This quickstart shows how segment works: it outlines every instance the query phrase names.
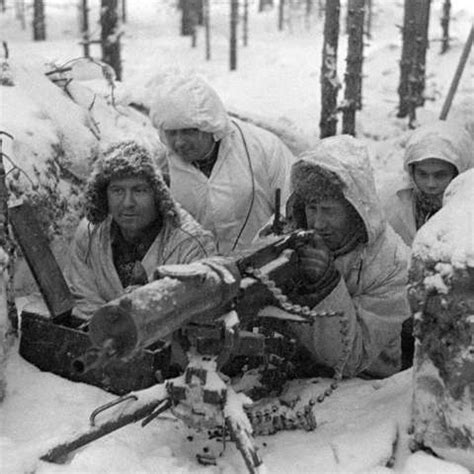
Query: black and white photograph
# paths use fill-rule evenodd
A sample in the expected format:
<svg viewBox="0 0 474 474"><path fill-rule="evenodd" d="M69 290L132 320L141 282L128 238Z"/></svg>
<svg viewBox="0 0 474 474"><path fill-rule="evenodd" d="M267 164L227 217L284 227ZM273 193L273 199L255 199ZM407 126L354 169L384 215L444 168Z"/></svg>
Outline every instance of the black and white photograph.
<svg viewBox="0 0 474 474"><path fill-rule="evenodd" d="M0 473L7 474L474 474L474 56L474 2L470 0L0 0Z"/></svg>

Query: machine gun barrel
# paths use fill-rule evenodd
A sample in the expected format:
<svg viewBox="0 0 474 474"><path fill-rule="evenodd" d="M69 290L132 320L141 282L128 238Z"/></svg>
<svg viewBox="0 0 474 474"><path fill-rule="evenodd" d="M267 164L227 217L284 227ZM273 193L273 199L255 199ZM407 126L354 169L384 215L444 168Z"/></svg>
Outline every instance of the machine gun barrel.
<svg viewBox="0 0 474 474"><path fill-rule="evenodd" d="M170 265L158 267L155 274L156 280L125 294L101 307L93 316L89 325L89 336L94 347L101 348L112 339L116 357L126 359L139 350L152 344L158 340L164 340L188 321L192 319L214 314L222 314L219 308L224 308L239 293L240 275L238 269L232 260L221 257L216 257L185 265Z"/></svg>

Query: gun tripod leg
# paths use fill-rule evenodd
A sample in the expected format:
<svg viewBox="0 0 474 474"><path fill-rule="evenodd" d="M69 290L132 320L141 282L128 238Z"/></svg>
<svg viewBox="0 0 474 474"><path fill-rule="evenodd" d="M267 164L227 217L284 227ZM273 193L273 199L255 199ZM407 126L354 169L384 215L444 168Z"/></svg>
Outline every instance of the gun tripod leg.
<svg viewBox="0 0 474 474"><path fill-rule="evenodd" d="M262 465L263 462L257 452L257 449L254 443L252 435L236 420L229 416L226 419L226 427L229 432L231 438L240 452L243 458L249 473L252 474L258 474L258 467Z"/></svg>
<svg viewBox="0 0 474 474"><path fill-rule="evenodd" d="M143 427L145 426L162 413L170 408L172 404L171 399L168 398L163 400L161 404L157 407L157 409L142 421L141 426Z"/></svg>
<svg viewBox="0 0 474 474"><path fill-rule="evenodd" d="M95 426L95 419L97 415L115 406L128 400L138 400L137 396L132 394L130 394L118 398L110 402L99 407L92 412L89 418L91 428Z"/></svg>

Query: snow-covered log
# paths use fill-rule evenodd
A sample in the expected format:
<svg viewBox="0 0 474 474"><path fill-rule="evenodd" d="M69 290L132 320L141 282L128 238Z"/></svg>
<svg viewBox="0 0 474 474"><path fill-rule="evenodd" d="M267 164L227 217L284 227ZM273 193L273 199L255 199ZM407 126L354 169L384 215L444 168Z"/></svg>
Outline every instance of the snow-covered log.
<svg viewBox="0 0 474 474"><path fill-rule="evenodd" d="M3 62L0 74L0 100L2 107L0 117L0 130L12 136L13 140L5 138L3 150L10 204L17 198L27 200L36 209L41 209L37 214L42 229L50 240L54 255L61 266L69 241L77 226L82 206L80 194L93 162L101 151L114 143L124 140L133 139L149 151L161 168L164 163L164 148L150 120L132 107L119 104L114 95L115 88L104 76L102 63L88 59L73 60L56 68L57 72L51 73L52 66L37 66L10 59ZM19 258L15 271L15 286L20 294L27 294L37 289L29 270Z"/></svg>
<svg viewBox="0 0 474 474"><path fill-rule="evenodd" d="M414 242L411 272L410 297L415 319L414 399L412 416L414 449L427 447L442 458L456 462L474 470L474 412L473 408L474 386L474 170L469 170L454 179L445 192L443 208L421 228Z"/></svg>

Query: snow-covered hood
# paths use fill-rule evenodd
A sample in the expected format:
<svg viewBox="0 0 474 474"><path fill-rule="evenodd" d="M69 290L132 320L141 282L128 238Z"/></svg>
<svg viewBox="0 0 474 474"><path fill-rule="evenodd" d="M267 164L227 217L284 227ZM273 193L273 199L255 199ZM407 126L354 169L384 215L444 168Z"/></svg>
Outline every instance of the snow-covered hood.
<svg viewBox="0 0 474 474"><path fill-rule="evenodd" d="M410 165L428 158L437 158L450 163L456 167L459 174L474 166L474 160L473 143L469 134L465 129L462 124L453 122L437 121L435 123L423 126L415 130L408 140L404 157L404 169L411 174Z"/></svg>
<svg viewBox="0 0 474 474"><path fill-rule="evenodd" d="M292 166L291 191L298 189L298 182L295 177L299 168L307 168L308 164L317 165L336 174L344 184L343 195L358 212L364 222L368 237L368 243L372 244L384 228L384 218L376 191L372 168L369 160L367 147L364 143L348 135L342 135L323 139L312 151L302 154L297 162Z"/></svg>
<svg viewBox="0 0 474 474"><path fill-rule="evenodd" d="M153 124L160 132L160 138L166 142L163 131L190 128L194 128L213 134L215 140L218 141L231 132L231 123L225 108L217 93L200 76L190 75L188 76L174 77L166 81L158 87L150 108L150 116Z"/></svg>

